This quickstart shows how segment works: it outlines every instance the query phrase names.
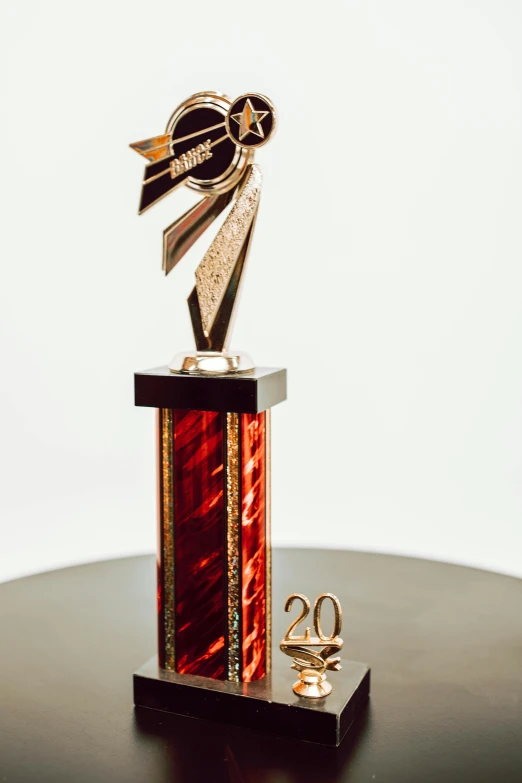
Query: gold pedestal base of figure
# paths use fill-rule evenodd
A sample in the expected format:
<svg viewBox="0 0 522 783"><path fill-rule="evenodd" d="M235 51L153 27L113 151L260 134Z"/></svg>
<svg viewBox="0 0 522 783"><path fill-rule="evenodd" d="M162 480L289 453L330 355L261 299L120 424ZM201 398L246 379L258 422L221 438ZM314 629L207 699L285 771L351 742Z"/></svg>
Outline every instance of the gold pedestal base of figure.
<svg viewBox="0 0 522 783"><path fill-rule="evenodd" d="M332 684L326 680L326 673L316 669L304 669L299 674L299 680L293 686L293 691L299 696L316 699L328 696L332 690Z"/></svg>
<svg viewBox="0 0 522 783"><path fill-rule="evenodd" d="M213 375L224 375L232 373L245 373L251 371L256 367L249 355L243 352L232 353L215 351L190 351L176 354L169 365L169 370L174 373Z"/></svg>

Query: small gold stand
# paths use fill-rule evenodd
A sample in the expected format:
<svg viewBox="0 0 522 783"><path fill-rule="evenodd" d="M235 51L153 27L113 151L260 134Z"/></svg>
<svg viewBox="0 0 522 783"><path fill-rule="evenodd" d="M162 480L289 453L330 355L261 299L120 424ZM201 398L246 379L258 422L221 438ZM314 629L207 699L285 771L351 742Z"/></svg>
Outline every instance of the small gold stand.
<svg viewBox="0 0 522 783"><path fill-rule="evenodd" d="M324 593L317 598L314 607L314 627L317 637L311 637L311 629L307 627L304 635L295 637L292 633L293 629L310 613L310 603L307 597L301 594L292 594L287 600L285 606L286 613L290 610L295 599L301 600L304 609L299 616L289 627L280 645L281 651L293 658L291 667L299 672L299 679L293 686L293 690L298 696L314 699L324 698L332 692L332 685L327 680L326 671L340 671L340 656L331 657L343 648L343 640L339 637L342 621L342 612L339 600L332 593ZM324 636L320 623L320 616L322 604L326 598L331 599L334 609L335 616L334 629L332 635L328 637ZM314 651L314 647L322 648Z"/></svg>
<svg viewBox="0 0 522 783"><path fill-rule="evenodd" d="M320 669L312 669L308 668L302 670L299 674L299 680L293 686L293 690L297 695L312 698L321 698L330 694L332 690L332 684L327 681L325 671Z"/></svg>
<svg viewBox="0 0 522 783"><path fill-rule="evenodd" d="M230 373L240 373L251 372L255 366L251 358L245 352L239 352L232 354L227 352L197 351L191 351L176 354L169 366L170 372L189 374L220 375L224 375Z"/></svg>

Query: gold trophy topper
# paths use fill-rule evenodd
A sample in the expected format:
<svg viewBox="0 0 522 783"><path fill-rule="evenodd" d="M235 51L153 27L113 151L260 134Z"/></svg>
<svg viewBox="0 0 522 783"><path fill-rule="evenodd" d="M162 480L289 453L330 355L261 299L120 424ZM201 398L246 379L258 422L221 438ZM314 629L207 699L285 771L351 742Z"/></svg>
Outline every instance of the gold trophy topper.
<svg viewBox="0 0 522 783"><path fill-rule="evenodd" d="M188 303L197 350L176 355L169 367L172 372L220 374L231 372L244 372L253 369L252 360L244 353L230 354L228 347L240 286L259 203L262 177L260 168L253 163L255 150L269 140L275 128L275 111L270 101L261 94L245 94L233 101L217 92L203 92L192 96L178 107L171 116L164 134L129 145L149 161L145 168L139 211L142 213L180 185L184 184L203 195L203 199L167 228L163 236L163 269L167 275L196 241L230 203L234 202L229 214L196 270L196 284L188 299Z"/></svg>
<svg viewBox="0 0 522 783"><path fill-rule="evenodd" d="M330 694L333 686L326 680L326 670L337 671L341 670L340 657L336 655L343 647L343 641L340 637L342 622L342 612L340 603L337 597L330 593L323 593L316 599L314 607L314 629L317 636L311 637L311 629L307 627L304 635L295 636L291 633L308 615L310 611L310 603L307 597L301 594L293 594L288 597L285 606L285 611L289 613L295 599L300 600L304 604L300 615L292 622L280 644L281 651L293 658L291 667L299 672L299 679L293 686L293 690L297 695L316 699L324 697ZM323 634L320 621L322 605L325 599L330 599L334 609L334 628L331 635L327 637ZM321 649L314 651L314 647Z"/></svg>

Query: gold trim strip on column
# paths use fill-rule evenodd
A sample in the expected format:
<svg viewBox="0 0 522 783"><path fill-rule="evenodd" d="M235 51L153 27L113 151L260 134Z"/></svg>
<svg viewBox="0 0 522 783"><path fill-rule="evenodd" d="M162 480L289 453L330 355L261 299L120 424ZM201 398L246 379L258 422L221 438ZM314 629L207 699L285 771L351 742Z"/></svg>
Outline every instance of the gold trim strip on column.
<svg viewBox="0 0 522 783"><path fill-rule="evenodd" d="M227 432L226 445L227 521L227 560L228 594L228 664L227 679L232 682L240 682L241 647L240 640L241 601L240 582L240 543L239 528L240 524L239 503L239 413L226 413L226 428Z"/></svg>
<svg viewBox="0 0 522 783"><path fill-rule="evenodd" d="M161 459L162 481L162 522L163 537L162 558L163 592L164 650L165 669L175 671L175 592L174 569L174 441L173 409L161 409Z"/></svg>
<svg viewBox="0 0 522 783"><path fill-rule="evenodd" d="M266 454L265 477L265 509L266 519L265 523L266 547L266 586L265 599L266 603L265 607L266 637L266 673L269 674L271 670L272 658L272 558L271 535L271 409L265 410L265 450Z"/></svg>

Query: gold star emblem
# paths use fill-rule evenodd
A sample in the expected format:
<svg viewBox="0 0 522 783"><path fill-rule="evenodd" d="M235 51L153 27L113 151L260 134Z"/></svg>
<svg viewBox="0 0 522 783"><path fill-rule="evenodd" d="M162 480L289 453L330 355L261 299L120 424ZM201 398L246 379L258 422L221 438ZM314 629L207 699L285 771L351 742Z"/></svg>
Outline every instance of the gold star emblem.
<svg viewBox="0 0 522 783"><path fill-rule="evenodd" d="M260 123L269 113L268 111L256 111L251 102L250 98L247 98L241 113L231 115L231 119L235 120L240 125L239 136L240 142L251 133L264 139L265 135L262 127Z"/></svg>

